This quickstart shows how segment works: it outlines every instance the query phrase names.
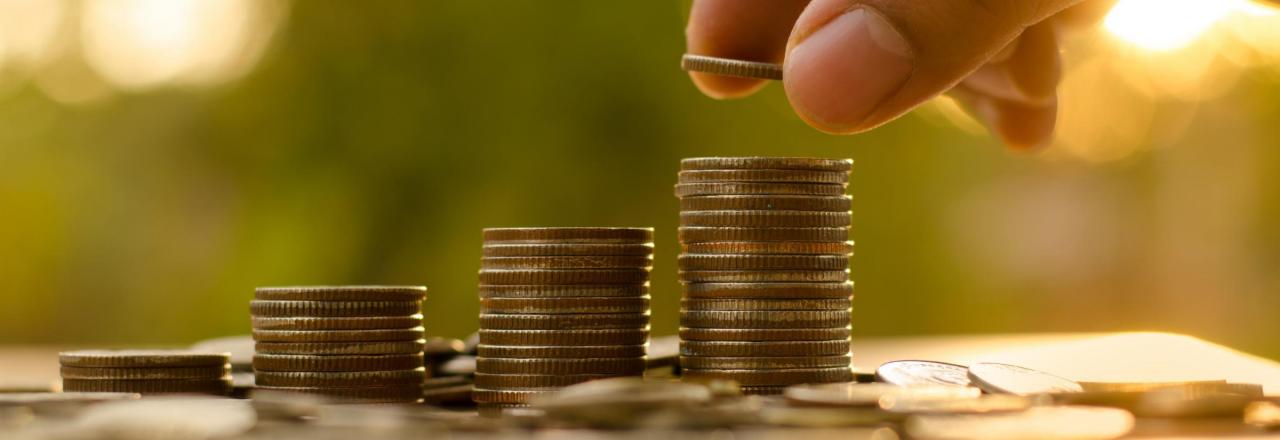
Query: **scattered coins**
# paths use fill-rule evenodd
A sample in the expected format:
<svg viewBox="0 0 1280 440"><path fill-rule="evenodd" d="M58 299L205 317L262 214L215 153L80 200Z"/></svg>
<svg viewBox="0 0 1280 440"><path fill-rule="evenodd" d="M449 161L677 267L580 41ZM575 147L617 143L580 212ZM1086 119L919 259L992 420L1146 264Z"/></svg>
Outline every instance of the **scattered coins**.
<svg viewBox="0 0 1280 440"><path fill-rule="evenodd" d="M230 373L230 354L181 350L86 350L60 353L59 358L64 392L99 392L153 394L189 393L223 395L229 394L232 385Z"/></svg>
<svg viewBox="0 0 1280 440"><path fill-rule="evenodd" d="M378 403L415 402L423 397L423 380L426 376L423 350L426 345L420 310L427 288L419 286L315 286L311 287L264 287L255 290L255 298L250 304L255 352L252 360L256 387L270 392L307 394L338 403Z"/></svg>
<svg viewBox="0 0 1280 440"><path fill-rule="evenodd" d="M649 271L652 265L652 228L503 228L485 230L480 275L480 328L475 363L475 386L470 395L487 415L507 414L509 405L523 405L536 395L586 381L644 374L646 366L646 345L649 335Z"/></svg>
<svg viewBox="0 0 1280 440"><path fill-rule="evenodd" d="M916 386L931 385L954 386L971 386L967 367L942 362L907 360L902 361L894 361L883 364L876 370L876 376L880 381L901 386Z"/></svg>
<svg viewBox="0 0 1280 440"><path fill-rule="evenodd" d="M1082 387L1074 381L1047 373L1019 366L999 363L976 363L968 367L968 377L973 385L989 393L1003 393L1019 395L1026 395L1079 392L1083 391Z"/></svg>

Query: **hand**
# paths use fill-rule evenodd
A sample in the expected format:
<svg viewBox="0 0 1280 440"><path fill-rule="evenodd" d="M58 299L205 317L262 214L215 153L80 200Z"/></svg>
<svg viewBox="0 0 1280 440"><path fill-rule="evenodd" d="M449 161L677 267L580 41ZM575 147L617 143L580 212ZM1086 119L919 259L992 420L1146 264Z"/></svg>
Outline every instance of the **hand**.
<svg viewBox="0 0 1280 440"><path fill-rule="evenodd" d="M694 0L687 32L687 53L784 64L784 89L797 114L816 129L842 135L866 131L891 121L945 91L967 104L1007 146L1017 149L1033 149L1047 144L1052 136L1057 110L1056 88L1060 72L1055 26L1090 23L1107 11L1112 1L1050 0ZM694 73L690 74L698 88L711 97L725 99L751 95L764 84L759 80Z"/></svg>

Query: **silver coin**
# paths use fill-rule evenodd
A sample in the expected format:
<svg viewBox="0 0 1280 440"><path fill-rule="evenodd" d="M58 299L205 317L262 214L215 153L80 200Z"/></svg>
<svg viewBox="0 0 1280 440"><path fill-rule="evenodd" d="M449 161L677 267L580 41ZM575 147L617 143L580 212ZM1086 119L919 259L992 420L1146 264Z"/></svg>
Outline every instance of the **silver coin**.
<svg viewBox="0 0 1280 440"><path fill-rule="evenodd" d="M909 360L887 362L876 369L876 375L879 380L895 385L904 386L939 385L960 386L969 386L968 369L963 366L941 362Z"/></svg>
<svg viewBox="0 0 1280 440"><path fill-rule="evenodd" d="M968 367L968 377L974 385L989 393L999 393L1021 395L1027 395L1057 393L1082 392L1083 388L1077 382L1044 372L1014 365L998 363L976 363Z"/></svg>
<svg viewBox="0 0 1280 440"><path fill-rule="evenodd" d="M778 64L731 59L689 54L684 54L681 60L681 68L686 71L700 72L717 75L770 80L782 80L782 66Z"/></svg>

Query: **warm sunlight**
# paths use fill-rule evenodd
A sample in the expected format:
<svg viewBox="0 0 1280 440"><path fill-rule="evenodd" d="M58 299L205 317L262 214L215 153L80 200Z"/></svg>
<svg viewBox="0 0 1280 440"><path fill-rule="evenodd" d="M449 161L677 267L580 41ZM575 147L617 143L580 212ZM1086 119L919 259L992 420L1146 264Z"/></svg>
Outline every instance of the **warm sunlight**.
<svg viewBox="0 0 1280 440"><path fill-rule="evenodd" d="M1249 6L1246 0L1120 0L1104 20L1104 27L1115 36L1134 45L1153 51L1171 51L1187 46L1216 22L1231 12Z"/></svg>

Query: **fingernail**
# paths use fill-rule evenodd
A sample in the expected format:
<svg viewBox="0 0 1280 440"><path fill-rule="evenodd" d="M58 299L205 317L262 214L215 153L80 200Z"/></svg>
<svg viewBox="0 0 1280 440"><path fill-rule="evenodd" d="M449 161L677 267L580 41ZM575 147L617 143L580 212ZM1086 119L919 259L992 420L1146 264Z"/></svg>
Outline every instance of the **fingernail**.
<svg viewBox="0 0 1280 440"><path fill-rule="evenodd" d="M861 7L838 16L807 36L792 48L786 58L784 69L784 85L793 107L812 124L823 130L840 133L849 133L863 130L862 124L884 100L894 94L911 75L913 68L913 60L908 42L881 14L867 7Z"/></svg>

